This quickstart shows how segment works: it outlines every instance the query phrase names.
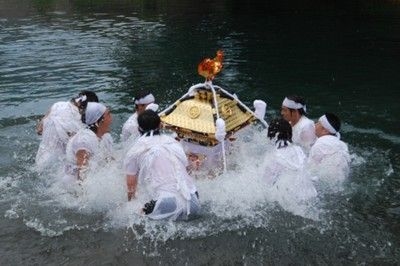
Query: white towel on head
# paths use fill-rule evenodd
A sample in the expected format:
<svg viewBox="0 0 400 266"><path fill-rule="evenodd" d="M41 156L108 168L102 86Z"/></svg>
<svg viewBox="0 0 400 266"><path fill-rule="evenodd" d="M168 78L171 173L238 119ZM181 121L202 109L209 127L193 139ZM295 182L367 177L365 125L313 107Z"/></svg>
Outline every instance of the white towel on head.
<svg viewBox="0 0 400 266"><path fill-rule="evenodd" d="M85 121L86 125L91 125L97 122L100 118L105 112L107 108L102 104L94 102L88 102L88 104L85 113Z"/></svg>

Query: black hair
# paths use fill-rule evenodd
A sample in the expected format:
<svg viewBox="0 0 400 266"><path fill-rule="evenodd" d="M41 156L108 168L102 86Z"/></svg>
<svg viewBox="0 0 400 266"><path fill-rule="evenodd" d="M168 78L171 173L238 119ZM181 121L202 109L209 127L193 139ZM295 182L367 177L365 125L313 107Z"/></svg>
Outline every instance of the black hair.
<svg viewBox="0 0 400 266"><path fill-rule="evenodd" d="M306 105L306 102L304 98L300 96L296 95L290 95L292 96L287 96L286 98L295 102L298 103L302 104L303 106ZM296 110L299 111L300 115L306 115L306 111L303 108L299 109L295 109L289 108L292 112L292 110Z"/></svg>
<svg viewBox="0 0 400 266"><path fill-rule="evenodd" d="M340 130L341 126L341 122L339 118L339 117L332 113L325 113L325 115L330 125L338 132Z"/></svg>
<svg viewBox="0 0 400 266"><path fill-rule="evenodd" d="M144 135L152 130L157 134L159 133L159 128L161 121L161 120L157 113L152 110L145 110L143 113L139 114L138 119L137 117L139 128L139 130L142 135Z"/></svg>
<svg viewBox="0 0 400 266"><path fill-rule="evenodd" d="M81 113L84 114L85 109L86 109L88 101L89 102L99 102L98 96L97 96L95 92L91 91L83 90L78 95L78 97L73 98L72 101L75 102L76 102L76 100L83 96L86 96L86 100L83 101L81 100L78 101L78 107ZM83 117L82 119L84 119Z"/></svg>
<svg viewBox="0 0 400 266"><path fill-rule="evenodd" d="M150 94L152 94L149 91L145 90L139 90L139 92L138 90L134 96L134 99L137 100L138 100L145 97Z"/></svg>
<svg viewBox="0 0 400 266"><path fill-rule="evenodd" d="M288 142L292 142L292 128L289 122L288 122L282 118L276 118L271 121L268 128L268 137L273 140L276 136L276 142L283 141L283 146L280 145L278 148L289 145L288 144Z"/></svg>

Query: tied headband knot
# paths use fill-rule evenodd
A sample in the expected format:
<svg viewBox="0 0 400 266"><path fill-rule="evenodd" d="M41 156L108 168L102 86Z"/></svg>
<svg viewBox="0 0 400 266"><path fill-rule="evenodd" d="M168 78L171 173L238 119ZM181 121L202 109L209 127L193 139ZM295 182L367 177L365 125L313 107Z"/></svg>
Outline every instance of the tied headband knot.
<svg viewBox="0 0 400 266"><path fill-rule="evenodd" d="M87 96L86 95L82 95L77 98L75 100L76 103L85 102L87 100Z"/></svg>
<svg viewBox="0 0 400 266"><path fill-rule="evenodd" d="M154 102L155 100L154 96L151 94L149 94L144 97L137 99L133 98L134 104L139 105L146 105Z"/></svg>
<svg viewBox="0 0 400 266"><path fill-rule="evenodd" d="M141 127L137 128L139 129L139 131L142 135L142 137L151 137L155 135L159 135L160 133L159 129L153 129L146 131L144 131Z"/></svg>
<svg viewBox="0 0 400 266"><path fill-rule="evenodd" d="M318 120L325 129L328 130L329 133L334 135L338 137L340 140L340 134L329 122L326 116L327 115L324 115L320 117L319 120Z"/></svg>
<svg viewBox="0 0 400 266"><path fill-rule="evenodd" d="M293 109L303 109L305 113L306 111L306 105L301 104L289 99L286 97L283 102L282 105L288 108Z"/></svg>

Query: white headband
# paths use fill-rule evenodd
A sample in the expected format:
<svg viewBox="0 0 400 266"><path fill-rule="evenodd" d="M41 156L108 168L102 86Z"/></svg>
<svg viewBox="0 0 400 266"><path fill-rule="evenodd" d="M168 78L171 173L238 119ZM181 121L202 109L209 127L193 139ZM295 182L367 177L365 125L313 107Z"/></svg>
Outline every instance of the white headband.
<svg viewBox="0 0 400 266"><path fill-rule="evenodd" d="M135 99L133 98L135 104L138 104L143 105L153 103L155 100L154 96L151 94L150 94L146 95L146 96L139 99Z"/></svg>
<svg viewBox="0 0 400 266"><path fill-rule="evenodd" d="M334 128L329 122L326 116L327 115L324 115L320 117L318 121L319 121L324 128L329 131L329 133L336 135L339 139L340 137L340 133L334 129Z"/></svg>
<svg viewBox="0 0 400 266"><path fill-rule="evenodd" d="M303 109L305 113L306 111L306 105L301 104L289 99L286 96L282 104L284 106L291 109Z"/></svg>
<svg viewBox="0 0 400 266"><path fill-rule="evenodd" d="M88 102L88 104L85 113L85 124L89 126L96 123L104 114L107 108L102 104L94 102Z"/></svg>

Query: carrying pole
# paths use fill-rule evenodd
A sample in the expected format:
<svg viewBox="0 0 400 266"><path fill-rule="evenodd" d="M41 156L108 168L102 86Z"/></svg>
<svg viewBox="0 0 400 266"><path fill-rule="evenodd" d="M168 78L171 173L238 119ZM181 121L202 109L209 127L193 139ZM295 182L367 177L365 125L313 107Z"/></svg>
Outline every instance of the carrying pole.
<svg viewBox="0 0 400 266"><path fill-rule="evenodd" d="M211 90L213 95L213 100L216 112L217 119L221 118L220 117L218 105L217 96L216 92L212 83L212 81L206 81L205 84L210 87ZM222 155L223 159L223 172L226 173L227 171L226 153L225 150L225 139L219 142L221 142ZM225 128L224 129L225 131Z"/></svg>

